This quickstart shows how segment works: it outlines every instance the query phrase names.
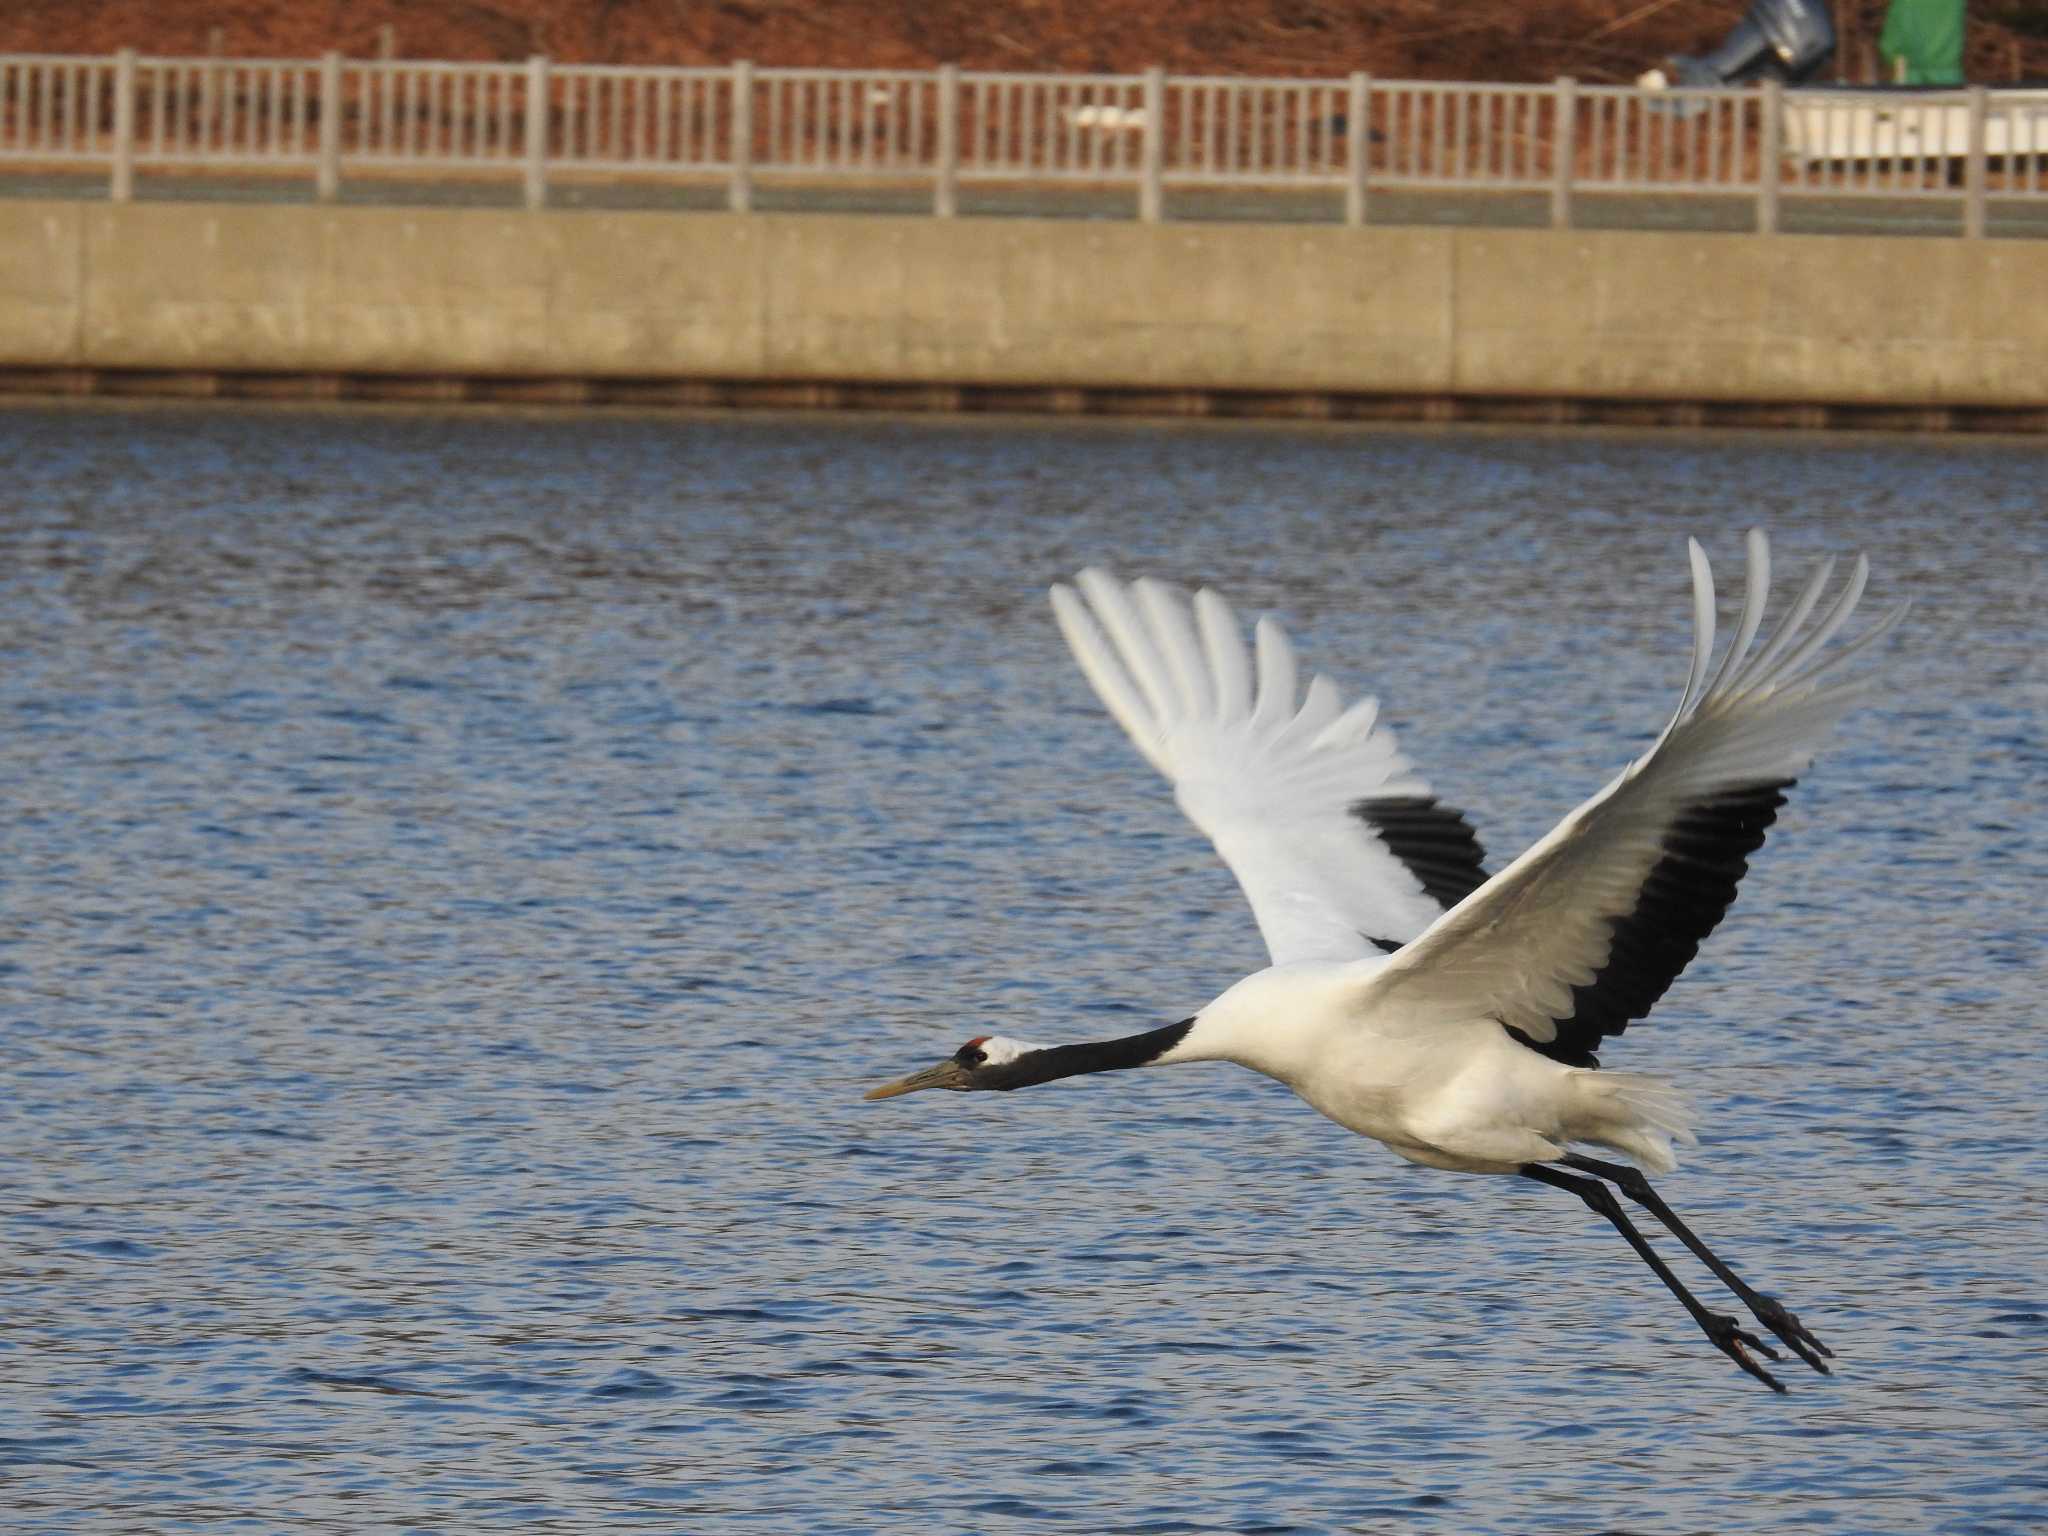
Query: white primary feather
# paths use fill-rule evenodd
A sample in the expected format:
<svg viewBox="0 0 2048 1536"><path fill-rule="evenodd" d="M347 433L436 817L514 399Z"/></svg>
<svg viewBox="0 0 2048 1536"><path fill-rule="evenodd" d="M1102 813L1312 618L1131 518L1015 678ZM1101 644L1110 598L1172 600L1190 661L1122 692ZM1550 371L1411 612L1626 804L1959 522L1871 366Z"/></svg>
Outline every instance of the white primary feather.
<svg viewBox="0 0 2048 1536"><path fill-rule="evenodd" d="M1697 542L1692 542L1696 641L1691 675L1674 717L1653 747L1505 869L1477 889L1362 984L1356 1006L1376 1019L1419 1027L1491 1017L1542 1044L1557 1040L1559 1023L1574 1017L1574 990L1602 978L1614 956L1615 933L1623 923L1660 921L1647 881L1662 862L1673 858L1671 885L1709 929L1721 911L1685 888L1696 877L1673 838L1734 796L1760 796L1799 777L1834 722L1875 680L1823 684L1820 677L1885 633L1905 611L1898 607L1854 643L1821 660L1820 651L1851 615L1868 575L1861 557L1839 597L1810 633L1802 629L1818 600L1829 568L1806 587L1787 621L1755 656L1746 654L1761 624L1769 577L1769 546L1761 533L1750 533L1750 574L1743 609L1729 653L1707 678L1714 632L1712 573ZM1660 993L1669 976L1643 978Z"/></svg>
<svg viewBox="0 0 2048 1536"><path fill-rule="evenodd" d="M1156 580L1123 583L1093 568L1050 594L1060 627L1089 682L1144 756L1173 784L1180 808L1213 843L1244 889L1275 964L1312 959L1354 959L1379 954L1371 939L1400 943L1416 937L1442 911L1423 883L1350 808L1362 801L1429 797L1430 787L1399 752L1391 731L1376 723L1377 702L1367 697L1346 708L1337 685L1317 674L1299 695L1297 662L1285 632L1270 618L1257 624L1255 658L1248 654L1238 621L1226 601L1205 589L1192 599Z"/></svg>

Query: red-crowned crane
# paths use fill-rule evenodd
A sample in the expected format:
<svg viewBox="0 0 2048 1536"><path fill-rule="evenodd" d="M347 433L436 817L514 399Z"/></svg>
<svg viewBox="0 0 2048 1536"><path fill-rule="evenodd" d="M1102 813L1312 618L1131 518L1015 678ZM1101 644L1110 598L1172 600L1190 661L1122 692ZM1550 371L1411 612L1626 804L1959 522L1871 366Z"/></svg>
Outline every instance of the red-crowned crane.
<svg viewBox="0 0 2048 1536"><path fill-rule="evenodd" d="M1875 641L1904 613L1900 607L1853 642L1828 650L1866 588L1865 559L1816 621L1834 562L1824 563L1759 647L1770 580L1768 540L1750 532L1746 591L1733 640L1715 666L1714 579L1699 543L1690 541L1695 639L1690 676L1672 718L1652 747L1501 872L1488 877L1470 824L1432 796L1366 698L1345 708L1336 685L1317 675L1300 691L1294 650L1276 622L1260 620L1253 653L1222 598L1090 570L1051 591L1058 624L1095 691L1238 878L1273 960L1186 1020L1126 1038L1056 1047L978 1036L941 1064L870 1091L878 1099L923 1089L1010 1090L1085 1073L1195 1061L1231 1061L1278 1079L1326 1116L1426 1167L1524 1177L1574 1194L1616 1227L1722 1353L1776 1391L1785 1388L1754 1356L1781 1357L1765 1342L1700 1302L1653 1250L1615 1195L1641 1206L1691 1250L1771 1334L1818 1372L1831 1352L1790 1311L1745 1283L1661 1201L1642 1172L1674 1168L1673 1144L1694 1141L1680 1094L1662 1078L1600 1069L1595 1049L1650 1011L1722 917L1780 805L1833 723L1873 682L1826 676ZM1633 1161L1598 1160L1572 1148L1608 1149Z"/></svg>

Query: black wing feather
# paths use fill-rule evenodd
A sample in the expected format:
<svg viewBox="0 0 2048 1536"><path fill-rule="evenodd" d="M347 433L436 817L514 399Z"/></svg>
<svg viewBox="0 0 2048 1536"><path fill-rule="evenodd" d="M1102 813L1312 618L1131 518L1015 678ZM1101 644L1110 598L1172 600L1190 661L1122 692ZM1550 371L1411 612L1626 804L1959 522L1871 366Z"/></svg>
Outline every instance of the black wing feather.
<svg viewBox="0 0 2048 1536"><path fill-rule="evenodd" d="M1489 878L1483 866L1484 855L1473 828L1461 811L1440 805L1433 797L1408 796L1358 800L1348 807L1351 814L1366 824L1422 884L1427 895L1447 911Z"/></svg>
<svg viewBox="0 0 2048 1536"><path fill-rule="evenodd" d="M1786 780L1724 793L1692 804L1674 820L1633 910L1616 922L1607 961L1593 981L1573 988L1571 1014L1558 1020L1555 1040L1538 1042L1512 1027L1509 1032L1533 1050L1571 1066L1598 1067L1595 1051L1605 1037L1620 1035L1631 1021L1645 1016L1691 960L1733 902L1749 856L1761 846L1794 781Z"/></svg>

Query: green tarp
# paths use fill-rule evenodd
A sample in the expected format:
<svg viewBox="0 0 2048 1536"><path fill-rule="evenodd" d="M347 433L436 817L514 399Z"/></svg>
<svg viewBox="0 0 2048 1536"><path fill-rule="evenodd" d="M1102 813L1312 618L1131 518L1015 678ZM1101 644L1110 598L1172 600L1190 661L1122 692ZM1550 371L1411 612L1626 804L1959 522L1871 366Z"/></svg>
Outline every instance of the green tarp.
<svg viewBox="0 0 2048 1536"><path fill-rule="evenodd" d="M1891 0L1879 43L1886 79L1907 84L1938 85L1959 85L1963 83L1962 63L1965 21L1965 0Z"/></svg>

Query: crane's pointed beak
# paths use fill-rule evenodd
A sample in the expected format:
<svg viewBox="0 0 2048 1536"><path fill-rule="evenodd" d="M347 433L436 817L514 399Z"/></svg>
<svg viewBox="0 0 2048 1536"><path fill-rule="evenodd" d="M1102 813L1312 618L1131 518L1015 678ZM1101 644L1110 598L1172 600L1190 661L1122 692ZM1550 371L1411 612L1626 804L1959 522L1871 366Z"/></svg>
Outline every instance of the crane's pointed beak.
<svg viewBox="0 0 2048 1536"><path fill-rule="evenodd" d="M916 1072L896 1081L874 1088L864 1095L865 1100L877 1100L931 1088L964 1089L967 1085L967 1071L955 1061L948 1059L935 1066Z"/></svg>

